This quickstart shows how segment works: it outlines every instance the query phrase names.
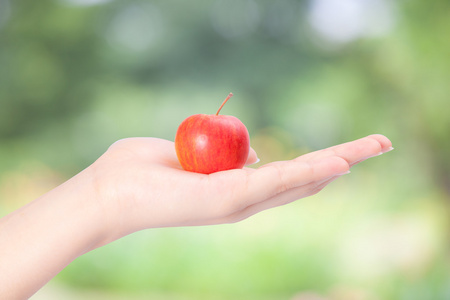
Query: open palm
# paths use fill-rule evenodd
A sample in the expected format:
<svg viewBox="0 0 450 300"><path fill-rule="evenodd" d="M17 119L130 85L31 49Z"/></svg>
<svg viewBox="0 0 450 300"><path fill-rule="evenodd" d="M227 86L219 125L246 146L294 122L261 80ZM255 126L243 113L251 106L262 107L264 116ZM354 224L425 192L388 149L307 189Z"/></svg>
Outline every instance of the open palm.
<svg viewBox="0 0 450 300"><path fill-rule="evenodd" d="M262 166L256 169L247 167L240 169L219 172L207 175L184 171L178 162L173 142L154 138L130 138L118 141L95 163L91 166L96 174L98 191L108 214L108 220L114 222L117 229L117 238L138 230L154 227L203 225L237 222L263 210L286 204L301 198L315 194L341 175L348 173L352 165L390 150L391 142L383 135L372 135L361 139L304 155L288 161L277 161ZM257 154L251 150L247 163L255 163Z"/></svg>
<svg viewBox="0 0 450 300"><path fill-rule="evenodd" d="M272 162L256 169L246 168L213 173L208 175L188 172L181 168L176 156L173 142L152 138L131 138L117 141L93 164L64 183L19 209L0 219L0 299L27 299L73 260L83 254L138 230L158 227L204 225L237 222L263 210L282 205L316 193L342 174L346 174L353 165L366 159L391 150L391 143L385 136L373 135L361 139L304 155L288 161ZM251 150L247 163L253 163L257 160L255 151Z"/></svg>

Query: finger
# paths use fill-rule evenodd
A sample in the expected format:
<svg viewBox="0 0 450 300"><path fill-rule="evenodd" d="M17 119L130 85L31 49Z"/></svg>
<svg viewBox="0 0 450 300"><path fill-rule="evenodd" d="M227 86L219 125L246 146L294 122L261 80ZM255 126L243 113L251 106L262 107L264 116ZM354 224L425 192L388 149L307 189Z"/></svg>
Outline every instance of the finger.
<svg viewBox="0 0 450 300"><path fill-rule="evenodd" d="M256 163L259 162L259 158L257 156L256 151L252 148L250 148L248 158L245 164L246 165L251 165Z"/></svg>
<svg viewBox="0 0 450 300"><path fill-rule="evenodd" d="M283 193L269 199L265 201L247 207L242 210L235 213L218 221L221 223L232 223L241 221L245 219L262 211L270 209L275 207L282 206L303 198L311 196L319 192L329 184L334 181L340 177L340 175L336 176L333 176L318 182L311 183L305 186L289 190Z"/></svg>
<svg viewBox="0 0 450 300"><path fill-rule="evenodd" d="M292 160L272 163L261 167L248 175L244 191L242 191L234 204L234 211L242 210L244 208L273 197L286 191L306 185L310 183L320 181L330 177L348 172L349 166L345 160L339 157L329 157L312 163Z"/></svg>
<svg viewBox="0 0 450 300"><path fill-rule="evenodd" d="M382 154L383 153L387 152L393 149L392 147L392 143L386 136L379 134L374 134L367 137L370 138L377 140L380 144L382 149L381 150Z"/></svg>
<svg viewBox="0 0 450 300"><path fill-rule="evenodd" d="M389 139L388 139L382 135L372 135L350 142L328 148L307 154L299 157L297 160L303 160L310 161L324 158L325 157L338 156L346 160L349 164L351 166L366 159L382 154L392 149L392 144Z"/></svg>

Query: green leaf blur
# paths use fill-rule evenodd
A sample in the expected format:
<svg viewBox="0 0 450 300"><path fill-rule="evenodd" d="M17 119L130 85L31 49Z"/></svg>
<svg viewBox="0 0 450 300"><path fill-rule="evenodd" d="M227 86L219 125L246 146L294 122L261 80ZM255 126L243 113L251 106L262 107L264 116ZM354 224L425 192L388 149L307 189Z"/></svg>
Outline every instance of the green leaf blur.
<svg viewBox="0 0 450 300"><path fill-rule="evenodd" d="M163 300L214 299L373 300L450 299L449 220L450 198L450 2L446 0L425 1L351 0L236 0L188 1L40 0L0 0L0 216L4 215L32 200L69 178L90 164L118 139L134 136L153 136L173 140L176 129L184 118L197 113L214 114L229 91L235 95L221 112L236 116L248 126L252 144L262 161L255 167L274 160L285 159L375 133L384 134L394 142L394 151L361 164L317 195L258 215L238 224L209 227L158 229L137 233L76 259L33 299L159 299Z"/></svg>

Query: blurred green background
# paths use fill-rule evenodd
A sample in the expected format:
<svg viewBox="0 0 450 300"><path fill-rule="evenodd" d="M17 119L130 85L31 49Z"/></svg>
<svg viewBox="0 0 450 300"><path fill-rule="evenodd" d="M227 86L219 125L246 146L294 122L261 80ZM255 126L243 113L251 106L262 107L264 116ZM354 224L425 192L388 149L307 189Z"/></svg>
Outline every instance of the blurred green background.
<svg viewBox="0 0 450 300"><path fill-rule="evenodd" d="M214 113L229 91L235 95L221 112L239 117L248 127L252 143L263 163L292 157L375 133L385 134L394 142L394 151L361 164L316 196L260 214L238 224L208 227L156 229L137 233L76 259L33 299L220 299L371 300L450 299L449 213L450 189L450 2L446 0L276 0L147 1L79 0L0 0L0 216L5 215L66 180L93 162L117 139L133 136L153 136L173 140L178 124L187 116L198 113Z"/></svg>

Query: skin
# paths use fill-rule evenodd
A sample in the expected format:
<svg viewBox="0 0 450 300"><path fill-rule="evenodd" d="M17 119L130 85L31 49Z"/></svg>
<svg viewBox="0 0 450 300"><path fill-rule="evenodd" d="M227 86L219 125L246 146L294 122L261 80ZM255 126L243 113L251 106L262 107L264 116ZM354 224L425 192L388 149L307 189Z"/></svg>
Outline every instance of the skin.
<svg viewBox="0 0 450 300"><path fill-rule="evenodd" d="M23 207L0 219L0 299L27 299L77 257L129 234L143 229L174 226L191 226L235 223L261 211L316 194L332 181L349 171L352 166L366 159L392 150L391 142L383 135L373 135L355 141L307 154L288 161L273 162L255 169L249 168L219 172L208 175L184 171L178 163L173 142L154 138L133 138L121 140L115 143L93 164L69 180ZM251 148L247 163L257 162L256 152Z"/></svg>

